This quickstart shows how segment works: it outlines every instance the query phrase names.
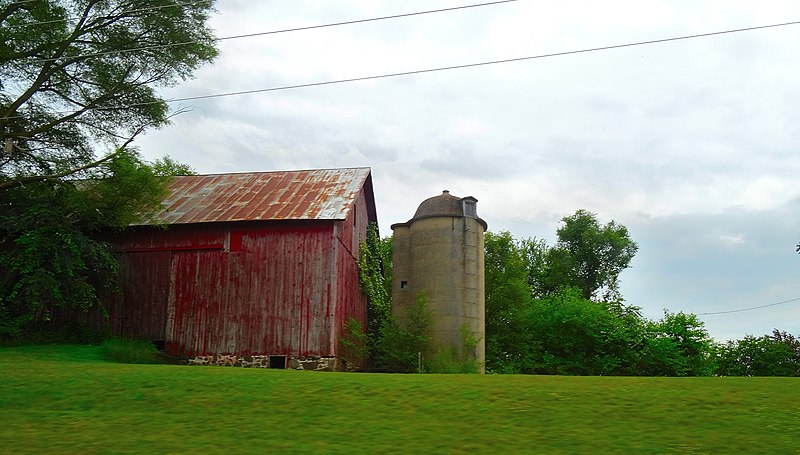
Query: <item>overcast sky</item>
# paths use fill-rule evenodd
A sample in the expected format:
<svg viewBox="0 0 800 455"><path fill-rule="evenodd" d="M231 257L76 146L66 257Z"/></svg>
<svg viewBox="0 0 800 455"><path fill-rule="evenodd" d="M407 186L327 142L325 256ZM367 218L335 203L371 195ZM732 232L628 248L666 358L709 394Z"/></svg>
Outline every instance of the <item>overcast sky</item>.
<svg viewBox="0 0 800 455"><path fill-rule="evenodd" d="M167 128L147 134L136 141L144 156L152 160L166 153L204 173L216 173L367 166L372 168L381 234L391 235L390 224L409 220L421 201L446 189L458 196L473 195L491 231L509 230L517 238L538 237L553 242L561 218L583 208L627 226L640 249L630 268L620 276L627 303L642 307L645 317L658 319L665 309L703 314L767 305L800 297L800 257L793 250L800 237L800 82L800 24L762 30L399 77L177 103L172 108L189 108ZM382 21L221 41L218 61L196 72L194 79L163 92L167 99L261 89L532 56L788 22L800 21L800 1L557 1L521 0L509 3ZM220 0L212 24L219 37L261 32L467 5L480 1ZM800 300L749 311L700 317L718 341L765 334L776 328L800 335Z"/></svg>

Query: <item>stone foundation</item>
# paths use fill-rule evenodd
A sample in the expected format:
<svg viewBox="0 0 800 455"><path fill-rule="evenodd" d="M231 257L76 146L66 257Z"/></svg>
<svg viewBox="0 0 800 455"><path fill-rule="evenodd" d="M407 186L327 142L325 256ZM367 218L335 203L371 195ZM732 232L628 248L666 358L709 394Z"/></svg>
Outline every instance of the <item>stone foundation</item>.
<svg viewBox="0 0 800 455"><path fill-rule="evenodd" d="M228 366L250 368L270 368L270 355L262 355L242 356L223 354L198 356L187 359L187 365ZM338 371L345 365L334 357L306 356L286 356L286 369L318 371Z"/></svg>

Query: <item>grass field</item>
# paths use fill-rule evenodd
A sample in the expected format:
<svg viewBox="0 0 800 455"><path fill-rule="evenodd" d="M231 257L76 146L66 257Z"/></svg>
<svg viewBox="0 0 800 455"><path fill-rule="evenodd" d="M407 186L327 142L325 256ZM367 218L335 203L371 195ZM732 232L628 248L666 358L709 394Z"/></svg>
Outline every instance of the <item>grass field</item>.
<svg viewBox="0 0 800 455"><path fill-rule="evenodd" d="M97 347L81 346L0 347L0 452L5 453L320 453L792 453L800 451L800 378L652 378L471 375L405 375L338 373L161 365L126 365L102 361Z"/></svg>

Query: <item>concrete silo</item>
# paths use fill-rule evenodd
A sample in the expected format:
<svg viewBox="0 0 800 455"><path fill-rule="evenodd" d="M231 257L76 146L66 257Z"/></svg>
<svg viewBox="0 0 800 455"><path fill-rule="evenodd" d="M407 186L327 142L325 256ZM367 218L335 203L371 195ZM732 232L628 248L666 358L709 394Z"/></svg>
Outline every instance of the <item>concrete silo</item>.
<svg viewBox="0 0 800 455"><path fill-rule="evenodd" d="M397 317L402 317L404 309L414 304L418 293L424 292L428 308L431 312L433 319L430 332L433 348L438 352L451 348L461 358L476 358L483 372L485 353L484 233L487 227L486 222L478 217L476 207L477 199L471 196L460 198L443 191L441 195L429 198L421 203L413 218L407 222L393 225L393 267L392 312ZM477 340L477 345L465 352L465 331Z"/></svg>

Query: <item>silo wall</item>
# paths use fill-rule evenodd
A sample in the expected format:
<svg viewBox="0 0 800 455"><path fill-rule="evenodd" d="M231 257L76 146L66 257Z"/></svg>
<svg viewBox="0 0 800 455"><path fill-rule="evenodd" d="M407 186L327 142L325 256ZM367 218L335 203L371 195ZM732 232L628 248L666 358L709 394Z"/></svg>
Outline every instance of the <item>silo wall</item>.
<svg viewBox="0 0 800 455"><path fill-rule="evenodd" d="M476 219L469 217L436 216L411 220L407 225L394 226L394 252L393 311L397 317L402 317L403 310L413 303L420 291L424 292L428 308L432 314L431 334L433 347L437 353L447 349L453 349L459 357L474 357L482 367L485 359L484 258L484 228ZM474 347L464 345L470 336L477 341Z"/></svg>

